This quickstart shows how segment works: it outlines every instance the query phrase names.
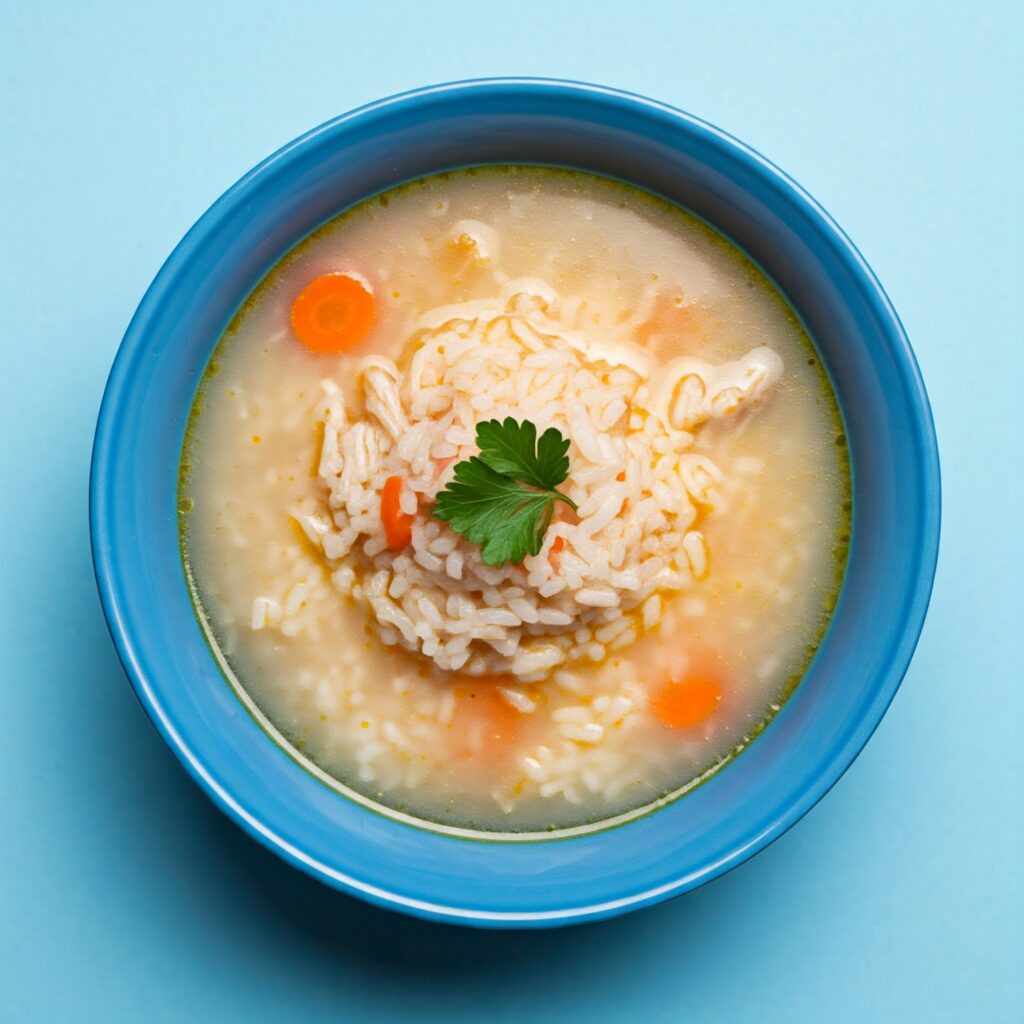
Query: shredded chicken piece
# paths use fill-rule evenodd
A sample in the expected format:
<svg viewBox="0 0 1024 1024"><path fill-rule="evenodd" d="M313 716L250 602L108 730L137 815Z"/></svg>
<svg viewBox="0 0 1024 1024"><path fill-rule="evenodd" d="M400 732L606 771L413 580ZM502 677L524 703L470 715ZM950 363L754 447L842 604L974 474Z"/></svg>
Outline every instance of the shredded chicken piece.
<svg viewBox="0 0 1024 1024"><path fill-rule="evenodd" d="M716 366L688 356L673 359L661 369L652 385L652 408L666 424L676 429L689 430L710 419L728 416L758 403L779 379L783 368L782 360L773 349L763 346L752 350L740 359Z"/></svg>
<svg viewBox="0 0 1024 1024"><path fill-rule="evenodd" d="M376 419L394 442L407 430L409 425L399 397L398 386L401 375L392 360L377 356L368 356L361 361L358 372L362 380L365 393L365 410Z"/></svg>

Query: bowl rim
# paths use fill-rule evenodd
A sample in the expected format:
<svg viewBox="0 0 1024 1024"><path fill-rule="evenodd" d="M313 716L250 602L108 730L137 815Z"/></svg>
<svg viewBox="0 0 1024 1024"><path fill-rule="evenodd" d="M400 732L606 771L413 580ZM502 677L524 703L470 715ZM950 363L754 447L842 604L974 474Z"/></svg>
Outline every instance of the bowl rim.
<svg viewBox="0 0 1024 1024"><path fill-rule="evenodd" d="M705 884L747 860L790 829L840 780L872 736L898 690L916 648L930 601L937 561L941 515L941 488L937 443L930 404L913 350L893 305L861 253L829 214L796 182L756 150L708 122L668 104L627 91L578 81L538 77L498 77L456 81L405 91L361 106L320 124L279 148L228 188L190 228L160 268L130 322L115 357L98 413L89 484L89 523L93 562L102 607L115 648L135 693L162 738L207 796L245 831L288 862L324 882L373 903L434 920L494 927L541 926L601 918L654 903ZM805 790L752 842L696 875L682 870L676 881L623 898L553 911L491 911L406 897L340 872L310 857L237 801L189 745L166 710L140 657L114 581L112 541L97 498L110 474L118 408L131 378L131 364L145 340L145 325L163 301L175 276L217 223L246 202L260 180L299 151L353 121L399 107L414 108L453 91L527 88L557 91L655 112L673 119L732 151L752 172L779 187L830 237L844 266L868 286L870 303L882 322L898 360L901 379L916 413L923 485L930 500L928 518L920 524L920 568L907 599L908 615L902 632L907 641L896 652L895 665L872 713L861 719L829 763L827 772Z"/></svg>

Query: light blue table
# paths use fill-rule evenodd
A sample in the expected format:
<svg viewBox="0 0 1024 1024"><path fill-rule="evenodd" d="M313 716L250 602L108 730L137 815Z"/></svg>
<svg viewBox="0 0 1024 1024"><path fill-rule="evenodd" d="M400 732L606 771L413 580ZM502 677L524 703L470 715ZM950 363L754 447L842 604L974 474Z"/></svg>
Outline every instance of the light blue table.
<svg viewBox="0 0 1024 1024"><path fill-rule="evenodd" d="M1024 699L1021 448L1024 395L1024 129L1022 125L1024 20L1014 4L821 4L523 2L502 4L432 3L220 4L5 4L0 9L0 277L0 459L0 1022L342 1021L565 1021L1006 1022L1024 1000ZM407 921L332 893L281 864L225 821L194 788L149 727L119 668L102 622L90 569L85 512L88 461L97 402L118 340L149 280L187 227L226 186L271 150L312 125L362 102L416 85L459 77L516 73L598 80L656 96L704 116L757 147L806 185L850 233L885 283L914 341L934 404L945 473L945 535L930 620L905 685L863 757L813 814L755 861L686 898L624 919L550 934L483 934Z"/></svg>

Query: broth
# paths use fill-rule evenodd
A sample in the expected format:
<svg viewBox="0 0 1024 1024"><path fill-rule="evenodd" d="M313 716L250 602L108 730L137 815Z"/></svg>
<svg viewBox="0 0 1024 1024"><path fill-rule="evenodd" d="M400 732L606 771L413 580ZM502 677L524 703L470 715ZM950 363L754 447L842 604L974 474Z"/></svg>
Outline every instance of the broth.
<svg viewBox="0 0 1024 1024"><path fill-rule="evenodd" d="M680 792L737 755L779 708L804 671L828 623L845 560L850 505L846 452L835 399L809 338L776 289L742 253L696 218L639 190L580 172L509 166L436 175L368 200L327 224L278 263L242 308L215 350L192 412L181 480L183 553L199 613L240 694L303 762L365 799L432 824L501 833L533 833L607 822ZM509 417L559 429L570 441L567 489L578 496L578 522L562 502L536 559L497 569L480 565L476 546L430 515L439 489L474 448L471 422ZM311 280L341 272L373 293L374 319L364 339L339 355L312 352L295 337L292 306ZM401 475L415 533L407 548L393 550L379 527L382 479ZM378 407L393 399L402 424L393 438ZM372 465L360 479L353 468L359 435ZM607 526L590 529L612 507L620 508Z"/></svg>

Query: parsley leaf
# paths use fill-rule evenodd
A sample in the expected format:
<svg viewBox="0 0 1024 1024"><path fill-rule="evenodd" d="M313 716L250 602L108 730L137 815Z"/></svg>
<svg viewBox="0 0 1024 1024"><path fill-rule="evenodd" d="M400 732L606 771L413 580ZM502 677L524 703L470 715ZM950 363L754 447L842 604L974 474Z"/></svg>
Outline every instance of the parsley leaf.
<svg viewBox="0 0 1024 1024"><path fill-rule="evenodd" d="M478 424L476 439L480 452L480 459L493 469L514 479L544 490L552 490L566 479L569 469L568 450L570 443L556 428L548 428L541 437L538 446L536 426L528 419L519 424L509 416L503 422L492 420Z"/></svg>
<svg viewBox="0 0 1024 1024"><path fill-rule="evenodd" d="M560 500L576 509L575 503L554 488L569 476L568 441L556 428L548 428L537 442L536 426L528 420L519 423L510 417L503 422L493 420L478 424L476 442L481 454L456 464L453 480L438 494L433 513L435 518L448 522L452 530L481 547L481 557L486 564L497 566L507 562L517 563L527 556L538 554L551 519L555 501Z"/></svg>

